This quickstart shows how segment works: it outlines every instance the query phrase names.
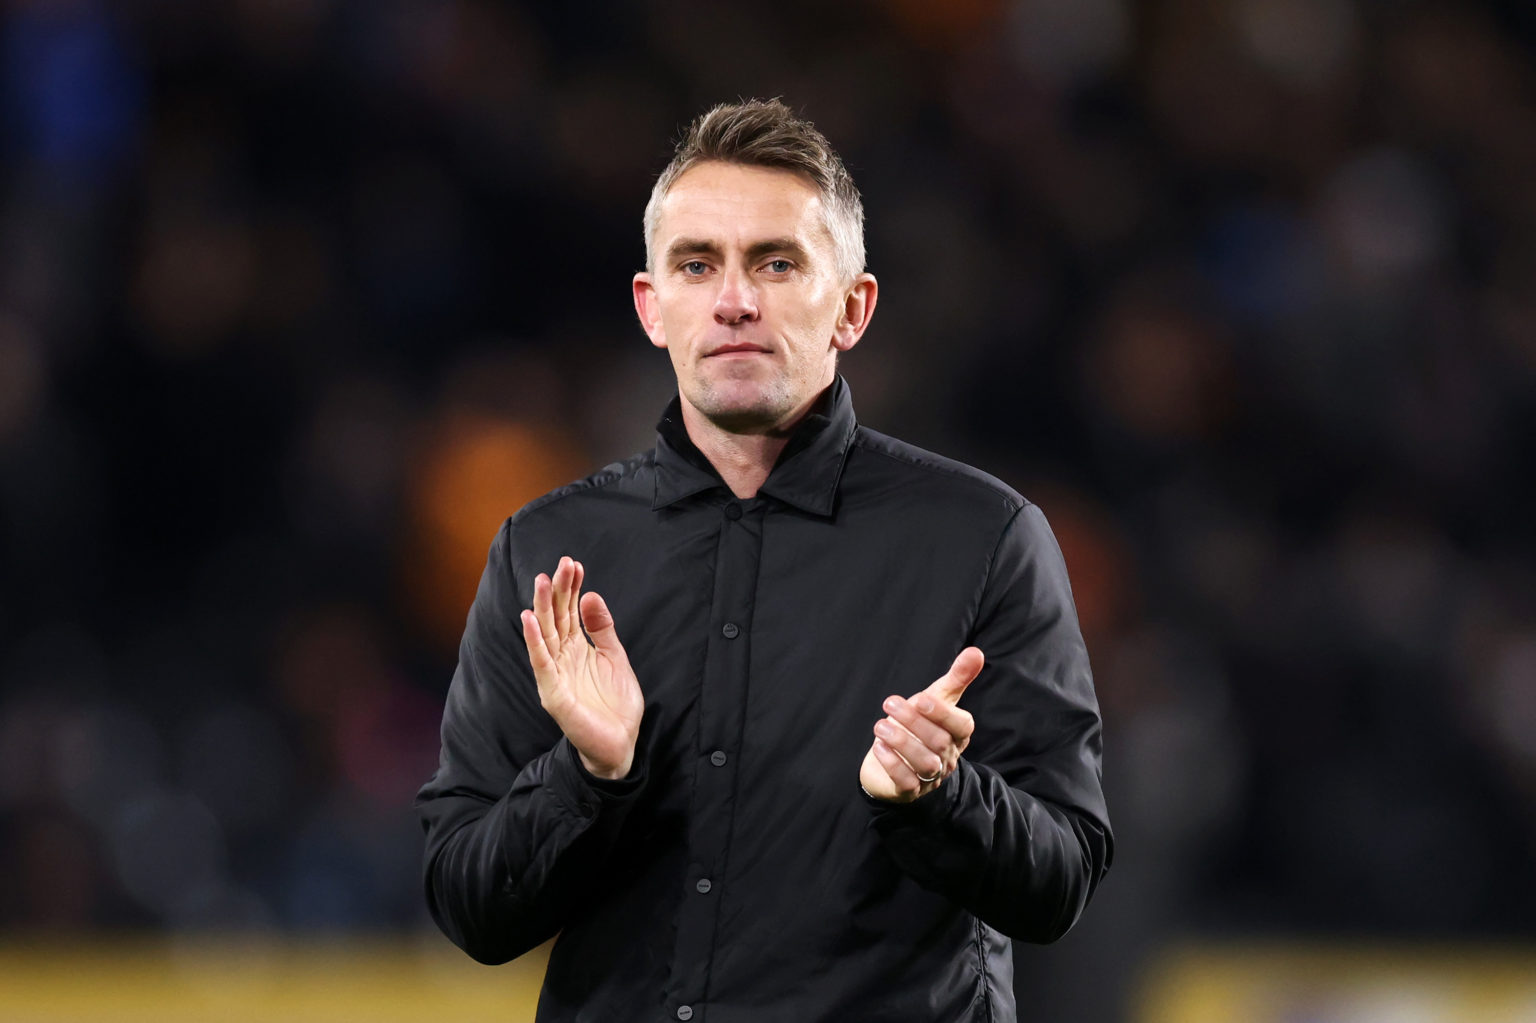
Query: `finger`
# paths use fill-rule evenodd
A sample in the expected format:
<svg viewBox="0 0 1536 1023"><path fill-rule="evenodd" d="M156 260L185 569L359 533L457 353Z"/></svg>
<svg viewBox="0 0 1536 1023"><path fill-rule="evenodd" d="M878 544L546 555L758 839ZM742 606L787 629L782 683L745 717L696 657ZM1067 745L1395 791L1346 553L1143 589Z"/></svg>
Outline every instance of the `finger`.
<svg viewBox="0 0 1536 1023"><path fill-rule="evenodd" d="M552 595L553 615L559 643L563 645L569 639L571 632L571 619L569 609L571 601L571 584L574 572L574 560L562 555L552 579Z"/></svg>
<svg viewBox="0 0 1536 1023"><path fill-rule="evenodd" d="M876 759L885 771L898 791L914 795L920 792L923 784L907 763L893 750L881 740L877 738L872 747Z"/></svg>
<svg viewBox="0 0 1536 1023"><path fill-rule="evenodd" d="M553 580L554 613L562 644L568 641L572 634L574 625L571 608L573 602L574 578L575 574L574 559L562 556Z"/></svg>
<svg viewBox="0 0 1536 1023"><path fill-rule="evenodd" d="M547 574L541 573L535 578L533 611L536 617L543 637L552 656L557 655L560 648L558 631L555 619L554 608L553 581Z"/></svg>
<svg viewBox="0 0 1536 1023"><path fill-rule="evenodd" d="M890 778L889 774L879 761L875 756L875 746L880 745L879 739L875 739L872 743L871 749L866 756L865 761L873 761L873 768L877 770L889 787L894 787L894 781ZM861 761L861 774L863 769L864 765ZM867 785L865 791L869 791Z"/></svg>
<svg viewBox="0 0 1536 1023"><path fill-rule="evenodd" d="M627 656L617 634L613 617L603 598L599 594L590 591L582 596L580 606L581 619L594 645L599 651L612 658L621 658L627 664Z"/></svg>
<svg viewBox="0 0 1536 1023"><path fill-rule="evenodd" d="M931 778L942 773L945 767L944 761L939 752L931 749L903 726L889 718L882 718L874 727L875 735L902 758L919 777ZM950 744L947 738L942 748L947 749Z"/></svg>
<svg viewBox="0 0 1536 1023"><path fill-rule="evenodd" d="M580 562L572 560L572 575L569 600L567 606L567 618L569 630L568 635L579 636L581 629L581 623L579 605L582 584L584 579L584 569Z"/></svg>
<svg viewBox="0 0 1536 1023"><path fill-rule="evenodd" d="M909 703L923 718L942 730L955 741L963 744L970 738L974 731L975 724L973 716L966 710L935 699L925 693L914 697Z"/></svg>
<svg viewBox="0 0 1536 1023"><path fill-rule="evenodd" d="M885 700L882 707L890 716L903 725L925 745L936 751L941 751L954 741L951 733L934 720L920 712L914 701L892 695ZM931 707L936 702L920 693L916 700L925 700Z"/></svg>
<svg viewBox="0 0 1536 1023"><path fill-rule="evenodd" d="M936 698L950 704L957 702L964 690L978 675L985 663L983 654L978 648L971 646L961 651L954 660L948 672L929 686L925 691Z"/></svg>
<svg viewBox="0 0 1536 1023"><path fill-rule="evenodd" d="M553 659L544 640L537 616L532 610L525 609L520 615L525 642L536 678L542 688L545 684L544 677L553 667Z"/></svg>

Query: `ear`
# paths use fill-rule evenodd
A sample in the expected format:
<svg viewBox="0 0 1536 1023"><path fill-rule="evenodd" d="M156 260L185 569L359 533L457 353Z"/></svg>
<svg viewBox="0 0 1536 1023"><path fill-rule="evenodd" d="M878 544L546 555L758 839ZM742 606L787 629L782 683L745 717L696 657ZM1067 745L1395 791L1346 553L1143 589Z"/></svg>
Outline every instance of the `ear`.
<svg viewBox="0 0 1536 1023"><path fill-rule="evenodd" d="M636 312L642 327L654 346L664 350L667 346L664 329L660 312L659 300L649 272L640 272L635 274L632 283L633 298Z"/></svg>
<svg viewBox="0 0 1536 1023"><path fill-rule="evenodd" d="M857 344L872 318L877 303L878 283L873 274L861 273L854 280L844 299L842 312L835 326L832 339L833 347L842 352L850 350Z"/></svg>

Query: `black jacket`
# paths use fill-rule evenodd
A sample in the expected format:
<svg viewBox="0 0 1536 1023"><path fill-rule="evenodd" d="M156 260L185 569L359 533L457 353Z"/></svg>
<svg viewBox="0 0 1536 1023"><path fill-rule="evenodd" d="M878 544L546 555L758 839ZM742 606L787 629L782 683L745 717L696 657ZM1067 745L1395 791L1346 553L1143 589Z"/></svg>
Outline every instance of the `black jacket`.
<svg viewBox="0 0 1536 1023"><path fill-rule="evenodd" d="M661 422L657 447L526 505L497 535L468 622L443 720L441 766L417 798L427 833L425 875L428 906L447 935L478 961L505 962L558 933L539 1004L539 1021L1003 1021L1015 1019L1009 937L1049 943L1076 921L1111 860L1112 840L1100 786L1100 720L1063 561L1041 511L991 476L856 426L847 387L840 378L796 432L756 499L737 501L684 433L675 402ZM587 587L605 596L647 700L632 776L616 783L591 778L540 704L518 622L538 572L552 572L564 553L584 562ZM961 700L977 727L958 769L935 791L905 806L879 803L862 794L857 777L885 696L925 689L968 643L982 648L987 664Z"/></svg>

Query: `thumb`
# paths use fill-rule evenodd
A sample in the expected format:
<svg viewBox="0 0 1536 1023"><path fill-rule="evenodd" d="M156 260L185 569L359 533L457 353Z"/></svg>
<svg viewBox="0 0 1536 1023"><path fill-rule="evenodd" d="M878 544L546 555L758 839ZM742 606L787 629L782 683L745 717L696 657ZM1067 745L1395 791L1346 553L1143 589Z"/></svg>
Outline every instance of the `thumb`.
<svg viewBox="0 0 1536 1023"><path fill-rule="evenodd" d="M964 649L958 654L947 673L929 686L927 691L934 697L951 705L955 704L968 686L978 675L985 663L984 655L979 648L971 646Z"/></svg>
<svg viewBox="0 0 1536 1023"><path fill-rule="evenodd" d="M579 606L583 626L599 651L611 655L624 655L624 650L617 636L613 617L602 597L596 593L590 591L582 595Z"/></svg>

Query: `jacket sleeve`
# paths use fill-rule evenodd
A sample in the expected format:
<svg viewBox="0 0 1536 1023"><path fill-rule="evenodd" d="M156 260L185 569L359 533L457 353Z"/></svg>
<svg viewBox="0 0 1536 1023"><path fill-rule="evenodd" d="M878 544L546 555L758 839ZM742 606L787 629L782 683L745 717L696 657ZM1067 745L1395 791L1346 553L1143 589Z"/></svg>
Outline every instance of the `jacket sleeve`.
<svg viewBox="0 0 1536 1023"><path fill-rule="evenodd" d="M511 519L495 538L460 647L459 661L447 697L441 729L439 769L418 794L415 805L426 831L425 886L429 911L446 935L472 957L487 964L508 961L553 936L592 892L624 818L644 786L644 761L638 750L631 777L613 782L592 777L541 705L518 620L522 606L511 566Z"/></svg>
<svg viewBox="0 0 1536 1023"><path fill-rule="evenodd" d="M1011 938L1042 943L1057 940L1075 923L1112 860L1113 841L1101 788L1101 723L1087 656L1059 547L1039 509L1027 503L1013 516L998 542L982 593L972 641L986 655L986 666L961 700L976 720L976 731L956 770L935 790L907 805L870 800L874 828L896 863L925 888L944 895Z"/></svg>

